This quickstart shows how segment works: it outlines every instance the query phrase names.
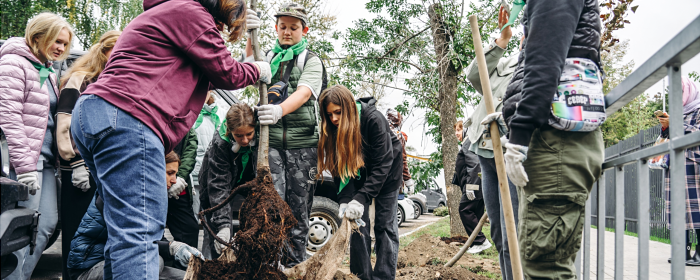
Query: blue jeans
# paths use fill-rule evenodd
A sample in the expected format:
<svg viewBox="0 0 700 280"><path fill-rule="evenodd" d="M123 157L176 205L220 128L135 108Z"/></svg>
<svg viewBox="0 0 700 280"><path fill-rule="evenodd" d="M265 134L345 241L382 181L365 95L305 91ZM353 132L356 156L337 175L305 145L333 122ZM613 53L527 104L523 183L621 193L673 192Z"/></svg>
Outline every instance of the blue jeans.
<svg viewBox="0 0 700 280"><path fill-rule="evenodd" d="M479 156L479 161L481 166L482 176L482 191L487 213L491 224L491 237L499 254L499 261L503 280L508 280L513 279L511 264L510 253L506 228L504 218L497 174L494 158L486 158ZM516 186L508 181L512 205L515 216L516 230L518 225L518 216L515 211L518 211L519 203L518 195Z"/></svg>
<svg viewBox="0 0 700 280"><path fill-rule="evenodd" d="M38 166L38 181L41 185L41 189L34 195L30 195L28 201L22 201L17 204L20 206L39 211L40 215L36 240L36 246L33 254L29 255L29 245L19 250L14 253L18 260L17 268L6 279L18 280L23 279L30 279L31 275L37 264L46 246L51 235L55 230L58 220L57 197L57 191L55 171L54 167L40 160ZM13 170L10 171L10 178L17 179L15 174Z"/></svg>
<svg viewBox="0 0 700 280"><path fill-rule="evenodd" d="M109 237L105 247L105 279L157 279L159 270L158 247L154 242L160 240L164 232L167 210L167 196L165 171L164 148L160 139L153 131L139 120L95 95L83 95L78 100L73 110L71 127L74 140L96 182L98 192L104 201L104 215Z"/></svg>

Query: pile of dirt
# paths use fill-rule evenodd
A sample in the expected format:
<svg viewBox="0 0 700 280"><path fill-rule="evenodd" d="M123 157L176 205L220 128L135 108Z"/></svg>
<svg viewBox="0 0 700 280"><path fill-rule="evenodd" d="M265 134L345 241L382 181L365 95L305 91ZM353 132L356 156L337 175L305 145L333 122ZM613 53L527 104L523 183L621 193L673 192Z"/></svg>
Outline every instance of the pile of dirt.
<svg viewBox="0 0 700 280"><path fill-rule="evenodd" d="M460 236L456 236L454 237L442 237L439 239L447 244L450 244L454 242L465 244L468 240L468 237Z"/></svg>
<svg viewBox="0 0 700 280"><path fill-rule="evenodd" d="M397 268L400 270L406 268L430 266L432 265L441 267L451 259L461 248L455 245L450 245L436 237L426 234L412 242L399 252ZM472 271L487 271L496 274L500 274L500 269L498 262L490 259L484 259L465 253L453 267L461 268L466 272L470 272L466 269L459 266L469 267Z"/></svg>
<svg viewBox="0 0 700 280"><path fill-rule="evenodd" d="M457 266L449 267L444 267L441 265L427 265L422 267L409 267L398 270L396 277L397 280L429 279L442 280L490 280L490 278L476 274L462 267Z"/></svg>

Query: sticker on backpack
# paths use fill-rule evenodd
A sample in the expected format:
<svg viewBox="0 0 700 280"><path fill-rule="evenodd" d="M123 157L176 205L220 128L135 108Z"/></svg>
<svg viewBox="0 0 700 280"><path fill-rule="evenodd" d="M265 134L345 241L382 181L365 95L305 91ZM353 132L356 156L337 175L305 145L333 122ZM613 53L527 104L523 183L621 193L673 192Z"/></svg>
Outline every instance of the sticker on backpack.
<svg viewBox="0 0 700 280"><path fill-rule="evenodd" d="M550 117L548 121L549 125L557 129L567 131L588 132L597 129L606 119L604 94L602 88L602 75L597 65L591 59L577 58L567 58L562 72L557 90L553 97Z"/></svg>

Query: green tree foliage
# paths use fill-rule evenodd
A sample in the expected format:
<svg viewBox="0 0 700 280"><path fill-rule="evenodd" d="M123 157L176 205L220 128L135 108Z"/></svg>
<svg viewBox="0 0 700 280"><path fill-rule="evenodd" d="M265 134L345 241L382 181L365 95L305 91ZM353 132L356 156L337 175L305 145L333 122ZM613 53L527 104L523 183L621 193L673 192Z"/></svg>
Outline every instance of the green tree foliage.
<svg viewBox="0 0 700 280"><path fill-rule="evenodd" d="M24 36L26 25L29 19L39 13L48 11L61 15L73 26L77 39L77 44L83 49L87 49L95 43L104 32L112 30L122 30L129 22L143 11L141 0L102 0L98 1L88 0L36 0L32 1L20 0L0 0L0 19L2 24L0 28L0 38L5 39L16 36Z"/></svg>

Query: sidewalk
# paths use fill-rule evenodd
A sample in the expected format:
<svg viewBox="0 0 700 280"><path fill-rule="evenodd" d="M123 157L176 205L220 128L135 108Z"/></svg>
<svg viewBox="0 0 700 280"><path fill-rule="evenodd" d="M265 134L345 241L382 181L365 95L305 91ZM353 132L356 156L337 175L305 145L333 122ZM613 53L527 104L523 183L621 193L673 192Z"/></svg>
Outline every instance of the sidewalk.
<svg viewBox="0 0 700 280"><path fill-rule="evenodd" d="M667 261L671 254L671 245L654 241L649 241L649 250L650 254L649 265L649 279L671 279L670 273L671 266ZM624 279L637 279L638 265L638 237L624 235ZM615 233L606 231L605 234L605 279L614 279L615 247ZM590 229L591 237L591 256L590 263L591 279L596 279L597 263L597 229ZM700 280L700 267L690 267L686 266L685 275L685 279L694 280Z"/></svg>

